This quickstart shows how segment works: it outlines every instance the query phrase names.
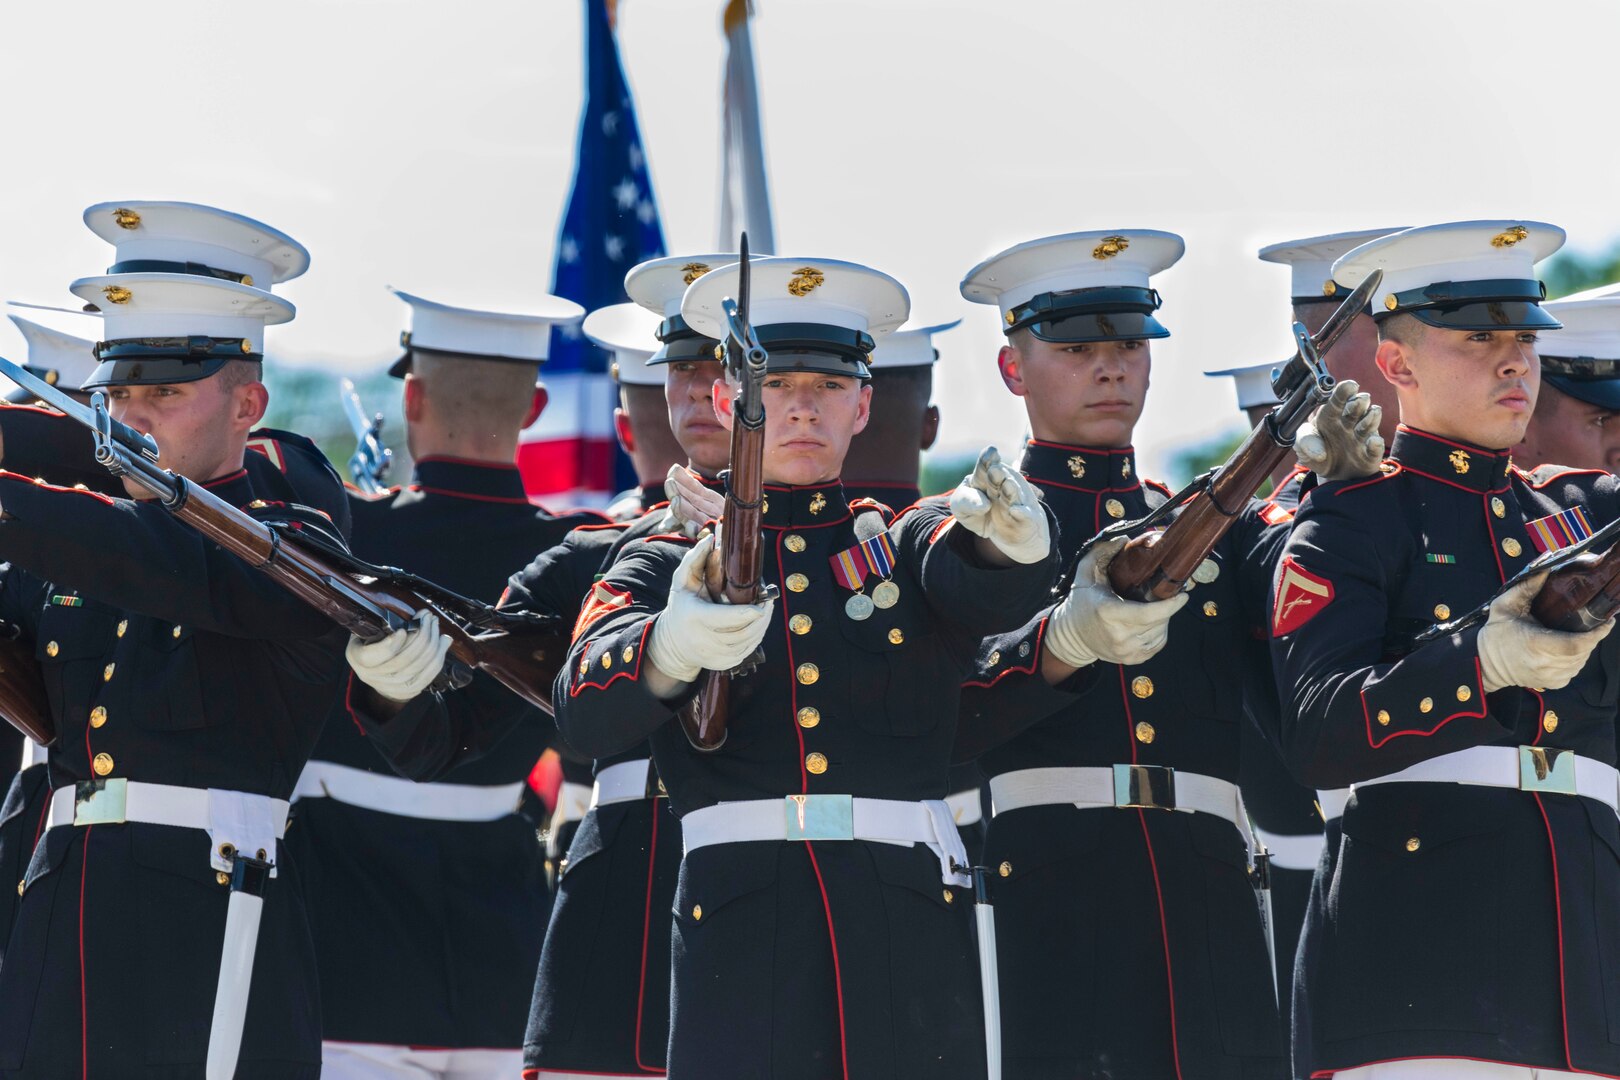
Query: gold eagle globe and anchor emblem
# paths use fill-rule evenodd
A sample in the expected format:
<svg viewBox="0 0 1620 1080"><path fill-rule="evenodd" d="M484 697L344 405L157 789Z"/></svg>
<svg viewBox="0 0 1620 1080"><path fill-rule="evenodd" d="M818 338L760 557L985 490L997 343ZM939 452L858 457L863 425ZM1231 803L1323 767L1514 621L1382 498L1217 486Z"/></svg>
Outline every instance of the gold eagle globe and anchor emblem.
<svg viewBox="0 0 1620 1080"><path fill-rule="evenodd" d="M682 267L684 284L689 285L697 279L710 271L711 267L707 264L696 262L689 262Z"/></svg>
<svg viewBox="0 0 1620 1080"><path fill-rule="evenodd" d="M805 266L794 271L794 275L788 282L787 289L790 294L796 297L804 297L821 285L825 283L825 276L822 271L813 267Z"/></svg>
<svg viewBox="0 0 1620 1080"><path fill-rule="evenodd" d="M1460 476L1469 472L1471 460L1470 456L1466 451L1459 449L1451 452L1449 459L1452 466Z"/></svg>
<svg viewBox="0 0 1620 1080"><path fill-rule="evenodd" d="M1084 477L1086 473L1086 468L1083 456L1079 455L1074 455L1067 459L1067 464L1073 478L1080 479Z"/></svg>
<svg viewBox="0 0 1620 1080"><path fill-rule="evenodd" d="M1129 241L1127 237L1120 235L1107 236L1093 249L1092 258L1099 260L1103 260L1114 257L1128 249Z"/></svg>
<svg viewBox="0 0 1620 1080"><path fill-rule="evenodd" d="M1514 246L1528 237L1528 230L1525 226L1516 225L1493 237L1491 243L1493 247L1501 248Z"/></svg>

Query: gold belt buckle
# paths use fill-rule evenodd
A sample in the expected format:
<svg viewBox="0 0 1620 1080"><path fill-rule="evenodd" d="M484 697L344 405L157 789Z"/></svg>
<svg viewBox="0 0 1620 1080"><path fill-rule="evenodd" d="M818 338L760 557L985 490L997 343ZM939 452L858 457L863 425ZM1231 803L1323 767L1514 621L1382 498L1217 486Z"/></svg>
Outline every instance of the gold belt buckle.
<svg viewBox="0 0 1620 1080"><path fill-rule="evenodd" d="M1573 795L1577 794L1576 761L1578 756L1572 751L1548 747L1532 746L1519 746L1519 790Z"/></svg>
<svg viewBox="0 0 1620 1080"><path fill-rule="evenodd" d="M128 781L125 777L76 782L75 790L74 826L87 826L99 824L117 824L126 822L127 792Z"/></svg>
<svg viewBox="0 0 1620 1080"><path fill-rule="evenodd" d="M1162 766L1117 764L1113 766L1114 804L1116 808L1144 808L1176 810L1174 768Z"/></svg>
<svg viewBox="0 0 1620 1080"><path fill-rule="evenodd" d="M650 799L667 798L667 792L664 784L653 762L650 758L647 763L647 775L644 787L644 798Z"/></svg>

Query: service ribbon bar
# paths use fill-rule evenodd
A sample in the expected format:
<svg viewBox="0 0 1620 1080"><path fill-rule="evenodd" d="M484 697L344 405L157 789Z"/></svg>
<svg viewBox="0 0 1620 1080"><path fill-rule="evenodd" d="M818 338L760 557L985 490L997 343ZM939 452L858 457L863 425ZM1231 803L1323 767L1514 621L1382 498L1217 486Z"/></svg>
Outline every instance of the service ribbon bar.
<svg viewBox="0 0 1620 1080"><path fill-rule="evenodd" d="M1590 537L1593 531L1582 507L1571 507L1555 514L1530 521L1526 525L1531 541L1541 554L1573 545Z"/></svg>

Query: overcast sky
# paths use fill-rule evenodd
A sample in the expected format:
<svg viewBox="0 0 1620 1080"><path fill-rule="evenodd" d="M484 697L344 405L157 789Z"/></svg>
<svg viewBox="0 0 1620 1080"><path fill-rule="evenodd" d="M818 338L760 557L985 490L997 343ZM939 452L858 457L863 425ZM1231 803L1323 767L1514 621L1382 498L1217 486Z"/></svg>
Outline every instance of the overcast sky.
<svg viewBox="0 0 1620 1080"><path fill-rule="evenodd" d="M1609 2L1470 3L1162 0L1132 5L1052 0L756 0L755 34L779 252L867 261L906 282L921 320L967 319L939 342L943 446L1015 445L1023 413L995 375L996 312L960 300L959 277L982 257L1019 240L1074 229L1152 227L1183 233L1188 255L1157 281L1172 339L1154 344L1154 384L1138 440L1147 470L1160 472L1172 449L1235 423L1232 387L1204 379L1201 371L1281 358L1287 350L1287 271L1254 259L1262 243L1336 230L1500 215L1557 222L1580 250L1601 249L1620 233L1620 142L1612 133L1614 8ZM165 198L220 204L289 231L313 251L312 271L283 290L300 307L296 322L272 331L272 350L291 361L358 371L392 357L404 310L385 283L428 295L546 289L572 164L581 90L581 0L285 0L251 3L14 3L0 75L10 153L0 201L0 297L72 304L67 282L105 269L108 249L80 224L81 209L102 199ZM722 0L621 0L619 37L671 253L708 248L715 242ZM20 359L21 339L5 324L0 352Z"/></svg>

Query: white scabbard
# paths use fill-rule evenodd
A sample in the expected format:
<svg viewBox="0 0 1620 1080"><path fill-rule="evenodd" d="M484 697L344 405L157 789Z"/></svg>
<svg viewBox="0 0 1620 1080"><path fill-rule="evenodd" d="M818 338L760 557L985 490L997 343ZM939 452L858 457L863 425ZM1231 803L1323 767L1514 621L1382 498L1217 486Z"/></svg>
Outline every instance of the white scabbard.
<svg viewBox="0 0 1620 1080"><path fill-rule="evenodd" d="M234 861L223 946L206 1062L206 1080L231 1080L235 1073L240 1052L263 905L263 890L269 878L270 866L268 862L237 855Z"/></svg>
<svg viewBox="0 0 1620 1080"><path fill-rule="evenodd" d="M985 1039L988 1080L1001 1080L1001 1067L1002 1063L997 954L994 908L990 900L988 870L983 867L974 867L972 873L975 896L975 909L984 1013Z"/></svg>

